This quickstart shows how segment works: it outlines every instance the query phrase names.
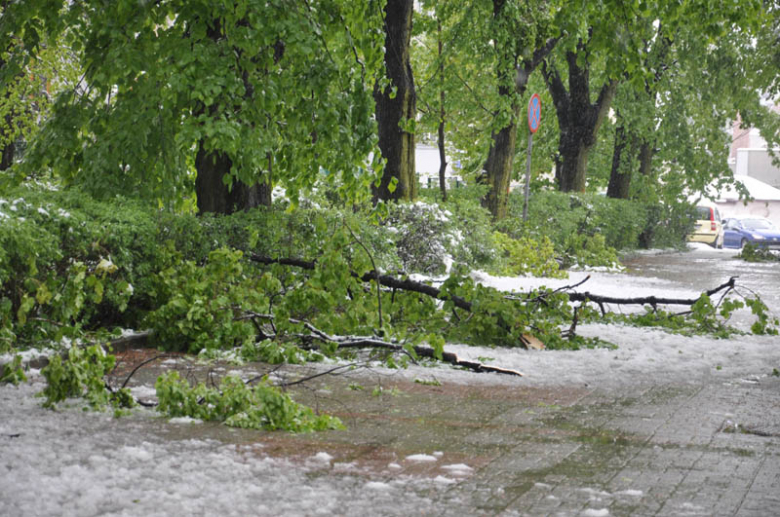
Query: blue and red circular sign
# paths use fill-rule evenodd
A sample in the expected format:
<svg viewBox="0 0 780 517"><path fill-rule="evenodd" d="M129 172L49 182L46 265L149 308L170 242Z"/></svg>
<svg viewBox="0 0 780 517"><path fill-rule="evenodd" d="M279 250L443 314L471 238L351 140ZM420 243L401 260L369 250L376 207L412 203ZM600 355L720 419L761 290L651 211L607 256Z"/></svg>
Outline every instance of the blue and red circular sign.
<svg viewBox="0 0 780 517"><path fill-rule="evenodd" d="M534 94L531 98L529 102L528 109L528 123L530 132L534 133L538 130L540 122L541 112L541 102L539 94Z"/></svg>

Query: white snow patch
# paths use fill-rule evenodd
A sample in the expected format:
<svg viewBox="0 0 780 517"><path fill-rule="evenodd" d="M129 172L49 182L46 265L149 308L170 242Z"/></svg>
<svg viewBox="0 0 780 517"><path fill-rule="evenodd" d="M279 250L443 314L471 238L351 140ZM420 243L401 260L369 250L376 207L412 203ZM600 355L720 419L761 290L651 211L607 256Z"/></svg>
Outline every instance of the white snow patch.
<svg viewBox="0 0 780 517"><path fill-rule="evenodd" d="M435 456L424 454L416 454L405 457L406 461L420 462L435 462L438 460Z"/></svg>
<svg viewBox="0 0 780 517"><path fill-rule="evenodd" d="M457 483L457 481L440 475L433 479L434 483L446 485L453 484Z"/></svg>
<svg viewBox="0 0 780 517"><path fill-rule="evenodd" d="M202 420L190 417L185 416L183 417L178 417L170 418L167 422L174 424L200 424L204 422Z"/></svg>
<svg viewBox="0 0 780 517"><path fill-rule="evenodd" d="M317 454L313 456L313 459L319 462L325 463L329 463L332 459L333 461L333 456L332 456L326 452L318 452Z"/></svg>
<svg viewBox="0 0 780 517"><path fill-rule="evenodd" d="M629 489L618 492L618 494L630 496L635 497L640 497L643 495L643 491L639 490L632 489Z"/></svg>
<svg viewBox="0 0 780 517"><path fill-rule="evenodd" d="M375 481L365 483L366 488L371 490L388 491L393 490L393 487L387 483Z"/></svg>
<svg viewBox="0 0 780 517"><path fill-rule="evenodd" d="M605 517L611 514L610 513L609 510L605 508L601 509L587 509L581 513L585 517Z"/></svg>
<svg viewBox="0 0 780 517"><path fill-rule="evenodd" d="M130 388L131 394L138 398L157 398L156 390L154 387L143 385L135 386Z"/></svg>
<svg viewBox="0 0 780 517"><path fill-rule="evenodd" d="M392 470L401 470L403 467L399 464L394 462L389 464L388 463L388 468Z"/></svg>
<svg viewBox="0 0 780 517"><path fill-rule="evenodd" d="M473 472L473 468L465 464L455 464L447 465L440 467L444 470L448 471L450 475L457 476L468 476Z"/></svg>
<svg viewBox="0 0 780 517"><path fill-rule="evenodd" d="M152 460L154 457L153 453L149 449L151 445L146 442L142 442L141 446L128 446L122 447L120 451L124 454L129 458L137 460L144 462Z"/></svg>

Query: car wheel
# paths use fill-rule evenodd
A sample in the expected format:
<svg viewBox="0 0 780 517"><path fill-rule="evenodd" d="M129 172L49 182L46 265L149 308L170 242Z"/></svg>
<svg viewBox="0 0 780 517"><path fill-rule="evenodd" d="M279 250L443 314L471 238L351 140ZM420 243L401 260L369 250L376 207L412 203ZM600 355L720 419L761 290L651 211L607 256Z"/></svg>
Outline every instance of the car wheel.
<svg viewBox="0 0 780 517"><path fill-rule="evenodd" d="M716 240L716 248L719 249L723 249L724 245L725 237L723 237L719 240L720 241Z"/></svg>

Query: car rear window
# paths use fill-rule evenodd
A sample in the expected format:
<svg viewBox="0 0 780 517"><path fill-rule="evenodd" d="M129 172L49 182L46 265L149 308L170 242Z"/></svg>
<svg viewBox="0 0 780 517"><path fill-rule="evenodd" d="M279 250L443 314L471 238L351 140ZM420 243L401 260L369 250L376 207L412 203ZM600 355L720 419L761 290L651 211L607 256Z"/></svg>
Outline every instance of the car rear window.
<svg viewBox="0 0 780 517"><path fill-rule="evenodd" d="M711 212L709 207L699 206L697 206L696 209L697 219L702 220L711 220Z"/></svg>

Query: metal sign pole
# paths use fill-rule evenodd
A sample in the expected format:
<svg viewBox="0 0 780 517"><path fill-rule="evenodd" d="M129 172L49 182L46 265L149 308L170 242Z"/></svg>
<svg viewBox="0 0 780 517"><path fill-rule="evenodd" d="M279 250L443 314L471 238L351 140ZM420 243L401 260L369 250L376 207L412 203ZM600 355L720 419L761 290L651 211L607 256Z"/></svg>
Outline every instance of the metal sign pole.
<svg viewBox="0 0 780 517"><path fill-rule="evenodd" d="M532 149L533 137L533 133L529 132L528 142L527 159L527 164L525 177L524 194L524 198L523 213L522 217L524 222L527 221L527 217L529 196L530 186L531 164Z"/></svg>

